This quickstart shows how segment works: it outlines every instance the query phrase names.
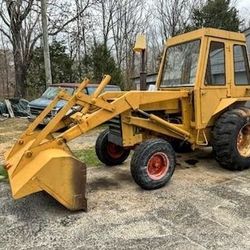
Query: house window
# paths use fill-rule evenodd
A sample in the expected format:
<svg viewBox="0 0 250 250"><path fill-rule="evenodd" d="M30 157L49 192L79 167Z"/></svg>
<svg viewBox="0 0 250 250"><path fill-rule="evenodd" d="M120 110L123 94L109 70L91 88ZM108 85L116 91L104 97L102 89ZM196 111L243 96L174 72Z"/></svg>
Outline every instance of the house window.
<svg viewBox="0 0 250 250"><path fill-rule="evenodd" d="M205 80L205 84L208 85L225 85L226 80L225 75L225 47L224 43L220 42L211 42L210 45L209 53L208 57L206 73Z"/></svg>

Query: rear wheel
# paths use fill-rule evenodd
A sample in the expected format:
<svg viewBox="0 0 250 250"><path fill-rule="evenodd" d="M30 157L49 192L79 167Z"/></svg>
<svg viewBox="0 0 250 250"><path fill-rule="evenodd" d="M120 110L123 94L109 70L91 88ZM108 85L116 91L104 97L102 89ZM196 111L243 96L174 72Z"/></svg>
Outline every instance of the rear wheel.
<svg viewBox="0 0 250 250"><path fill-rule="evenodd" d="M215 157L219 164L225 168L232 170L242 170L250 167L250 118L249 116L250 110L244 107L225 112L217 121L215 124L213 132L213 146Z"/></svg>
<svg viewBox="0 0 250 250"><path fill-rule="evenodd" d="M161 139L154 139L152 140L148 140L140 144L135 150L131 160L131 173L134 180L138 185L144 189L150 190L151 189L156 189L164 186L171 178L175 169L176 162L175 157L175 153L171 145L167 142Z"/></svg>
<svg viewBox="0 0 250 250"><path fill-rule="evenodd" d="M122 163L128 158L130 151L129 149L126 149L120 146L108 141L109 128L101 133L100 134L97 139L96 142L95 148L98 159L103 163L108 166L112 166L121 164Z"/></svg>

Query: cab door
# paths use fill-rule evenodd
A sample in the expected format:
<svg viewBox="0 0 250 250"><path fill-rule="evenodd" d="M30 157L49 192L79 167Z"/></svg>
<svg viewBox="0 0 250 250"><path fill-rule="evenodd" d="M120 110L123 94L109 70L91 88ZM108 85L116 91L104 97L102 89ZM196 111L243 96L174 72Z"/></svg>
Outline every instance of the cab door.
<svg viewBox="0 0 250 250"><path fill-rule="evenodd" d="M228 90L230 89L231 80L229 74L230 65L229 54L230 49L229 45L224 41L226 40L208 38L208 47L204 65L205 65L200 91L200 127L203 128L207 126L212 116L219 104L221 99L226 97L230 94Z"/></svg>

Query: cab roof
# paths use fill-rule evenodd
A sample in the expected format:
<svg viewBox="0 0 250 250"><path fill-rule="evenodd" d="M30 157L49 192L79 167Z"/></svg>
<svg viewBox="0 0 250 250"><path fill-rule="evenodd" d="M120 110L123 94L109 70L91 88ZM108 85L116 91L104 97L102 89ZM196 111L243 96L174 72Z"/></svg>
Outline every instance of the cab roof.
<svg viewBox="0 0 250 250"><path fill-rule="evenodd" d="M244 34L237 32L233 32L219 29L209 28L202 28L197 30L186 33L170 38L166 41L166 45L169 46L170 46L197 39L200 39L206 37L211 37L223 39L228 40L233 40L239 42L246 42L246 39Z"/></svg>

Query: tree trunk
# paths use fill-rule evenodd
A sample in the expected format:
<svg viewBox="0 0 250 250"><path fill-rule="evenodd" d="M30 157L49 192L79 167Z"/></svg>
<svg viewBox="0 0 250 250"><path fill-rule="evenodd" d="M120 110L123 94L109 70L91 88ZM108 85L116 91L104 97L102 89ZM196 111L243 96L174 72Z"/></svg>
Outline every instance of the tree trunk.
<svg viewBox="0 0 250 250"><path fill-rule="evenodd" d="M7 55L7 48L6 50L4 46L4 57L5 67L4 65L5 70L6 84L6 89L5 88L4 86L4 92L2 93L6 93L6 90L7 88L7 97L10 97L9 84L9 67Z"/></svg>
<svg viewBox="0 0 250 250"><path fill-rule="evenodd" d="M26 76L27 71L24 65L23 64L21 54L21 53L17 51L15 52L14 53L15 71L15 79L16 83L15 90L15 97L21 98L25 98L26 96L26 90L25 92L26 86Z"/></svg>

